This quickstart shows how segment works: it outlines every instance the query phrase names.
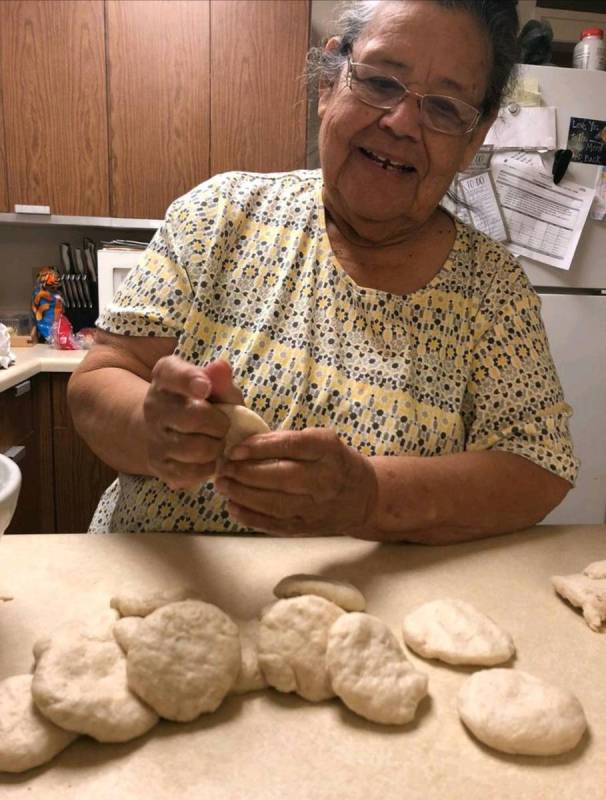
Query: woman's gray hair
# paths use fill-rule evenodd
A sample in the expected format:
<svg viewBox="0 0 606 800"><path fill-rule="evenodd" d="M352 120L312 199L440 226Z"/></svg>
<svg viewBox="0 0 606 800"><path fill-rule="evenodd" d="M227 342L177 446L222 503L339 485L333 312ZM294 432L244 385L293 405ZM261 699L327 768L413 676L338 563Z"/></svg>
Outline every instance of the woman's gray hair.
<svg viewBox="0 0 606 800"><path fill-rule="evenodd" d="M481 106L482 116L486 116L499 107L512 79L518 51L517 42L519 23L516 7L518 0L433 0L442 7L456 11L465 11L473 16L487 32L492 48L492 64L485 96ZM325 51L321 48L313 48L308 52L307 73L312 88L316 88L322 80L330 85L338 78L355 42L362 34L383 0L346 0L339 7L332 34L340 40L339 47L331 51Z"/></svg>

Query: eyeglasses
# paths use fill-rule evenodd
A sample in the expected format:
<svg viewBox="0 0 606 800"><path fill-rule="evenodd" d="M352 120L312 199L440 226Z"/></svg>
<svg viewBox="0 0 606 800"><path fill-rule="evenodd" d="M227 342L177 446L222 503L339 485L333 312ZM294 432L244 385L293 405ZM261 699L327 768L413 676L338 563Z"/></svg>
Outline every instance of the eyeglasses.
<svg viewBox="0 0 606 800"><path fill-rule="evenodd" d="M387 110L392 109L409 95L417 98L422 124L433 130L450 135L462 135L474 129L481 115L479 110L461 100L448 96L433 94L421 94L410 89L394 77L385 75L375 68L366 64L354 62L348 57L347 85L356 98L372 107Z"/></svg>

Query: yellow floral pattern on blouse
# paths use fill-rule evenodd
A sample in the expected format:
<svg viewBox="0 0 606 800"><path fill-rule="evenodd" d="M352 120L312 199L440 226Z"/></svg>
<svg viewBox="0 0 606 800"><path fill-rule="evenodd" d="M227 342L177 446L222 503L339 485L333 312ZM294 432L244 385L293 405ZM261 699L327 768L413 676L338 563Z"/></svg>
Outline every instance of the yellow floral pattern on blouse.
<svg viewBox="0 0 606 800"><path fill-rule="evenodd" d="M199 366L219 357L230 361L248 406L261 415L272 429L334 428L345 441L367 455L437 456L469 450L497 449L517 454L574 483L577 470L567 424L570 413L556 375L540 315L540 302L518 262L500 245L458 222L454 246L440 271L426 287L406 296L358 287L341 267L332 252L325 228L321 173L313 170L271 174L229 173L218 175L176 200L142 258L98 321L100 328L119 335L177 337L177 354ZM239 531L209 481L199 492L173 491L154 478L122 475L104 494L90 528L97 531Z"/></svg>

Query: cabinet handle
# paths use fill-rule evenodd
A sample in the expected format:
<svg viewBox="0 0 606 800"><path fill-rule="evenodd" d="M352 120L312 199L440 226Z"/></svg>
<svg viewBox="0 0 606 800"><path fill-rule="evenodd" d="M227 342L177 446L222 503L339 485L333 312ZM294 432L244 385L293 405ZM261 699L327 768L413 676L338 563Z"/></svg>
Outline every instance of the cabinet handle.
<svg viewBox="0 0 606 800"><path fill-rule="evenodd" d="M31 382L29 379L18 384L14 388L14 392L16 397L21 396L31 391Z"/></svg>
<svg viewBox="0 0 606 800"><path fill-rule="evenodd" d="M24 458L26 453L26 446L13 446L4 451L3 455L10 459L16 463L20 463Z"/></svg>

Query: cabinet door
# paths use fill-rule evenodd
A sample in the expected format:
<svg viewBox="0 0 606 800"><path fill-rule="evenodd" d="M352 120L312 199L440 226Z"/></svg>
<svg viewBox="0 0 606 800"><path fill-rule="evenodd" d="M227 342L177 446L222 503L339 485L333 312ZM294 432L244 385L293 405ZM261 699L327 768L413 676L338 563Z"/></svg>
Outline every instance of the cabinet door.
<svg viewBox="0 0 606 800"><path fill-rule="evenodd" d="M48 375L39 375L0 393L0 451L13 457L22 472L22 483L17 507L11 523L6 533L33 533L54 532L55 526L50 408L50 396Z"/></svg>
<svg viewBox="0 0 606 800"><path fill-rule="evenodd" d="M3 102L9 201L12 209L13 204L49 205L53 214L104 216L109 215L108 192L108 162L103 0L12 0L0 3L0 76Z"/></svg>
<svg viewBox="0 0 606 800"><path fill-rule="evenodd" d="M4 127L5 129L2 98L2 89L0 80L0 212L9 212L8 186L7 181L7 169L4 138ZM0 17L0 25L1 23L1 15Z"/></svg>
<svg viewBox="0 0 606 800"><path fill-rule="evenodd" d="M283 171L305 167L307 95L303 78L308 41L309 21L309 3L305 0L282 0L278 3L261 0L213 0L211 12L211 80L212 109L211 114L211 174L234 169L257 171Z"/></svg>
<svg viewBox="0 0 606 800"><path fill-rule="evenodd" d="M162 218L170 202L207 178L209 174L209 132L210 118L209 69L209 0L107 0L108 55L110 122L111 215L117 217Z"/></svg>
<svg viewBox="0 0 606 800"><path fill-rule="evenodd" d="M52 377L52 403L55 499L57 533L86 532L98 502L103 492L116 476L115 472L97 458L80 437L74 428L67 401L67 385L70 374L54 373Z"/></svg>

